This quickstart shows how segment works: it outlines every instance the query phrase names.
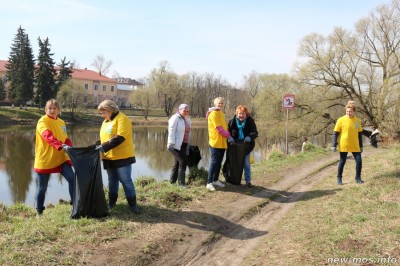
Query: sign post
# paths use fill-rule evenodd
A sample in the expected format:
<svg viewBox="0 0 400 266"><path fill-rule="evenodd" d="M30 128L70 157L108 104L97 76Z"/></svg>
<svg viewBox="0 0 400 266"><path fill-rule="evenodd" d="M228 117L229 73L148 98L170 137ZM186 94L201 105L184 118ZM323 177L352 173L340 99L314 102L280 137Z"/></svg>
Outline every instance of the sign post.
<svg viewBox="0 0 400 266"><path fill-rule="evenodd" d="M295 96L296 95L287 93L283 95L282 108L285 109L286 109L286 147L286 154L288 154L288 126L289 110L291 110L295 108Z"/></svg>

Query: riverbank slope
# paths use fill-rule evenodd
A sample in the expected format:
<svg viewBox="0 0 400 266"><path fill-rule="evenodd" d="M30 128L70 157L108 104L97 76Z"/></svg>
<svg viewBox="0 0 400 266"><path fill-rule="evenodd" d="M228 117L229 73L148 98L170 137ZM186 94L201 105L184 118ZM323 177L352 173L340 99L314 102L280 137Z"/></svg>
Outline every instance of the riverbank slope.
<svg viewBox="0 0 400 266"><path fill-rule="evenodd" d="M126 199L120 198L117 205L106 218L69 220L70 205L62 204L47 208L42 216L36 217L34 209L21 205L0 208L0 264L13 265L49 265L60 264L111 265L115 264L126 265L321 265L330 263L329 259L358 258L375 260L388 258L400 263L399 232L400 172L400 148L396 145L376 149L366 147L363 157L363 174L364 184L355 184L354 179L355 162L350 157L345 167L344 186L336 186L336 175L338 154L322 150L261 162L253 166L253 188L228 184L215 192L207 192L203 184L192 183L187 190L182 190L165 182L136 182L142 215L136 215L128 213Z"/></svg>

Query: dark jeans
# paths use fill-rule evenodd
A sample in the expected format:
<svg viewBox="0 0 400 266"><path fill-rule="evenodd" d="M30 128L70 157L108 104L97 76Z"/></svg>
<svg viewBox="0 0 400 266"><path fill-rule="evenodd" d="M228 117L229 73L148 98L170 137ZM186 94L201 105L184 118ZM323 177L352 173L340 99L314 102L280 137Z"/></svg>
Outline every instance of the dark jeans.
<svg viewBox="0 0 400 266"><path fill-rule="evenodd" d="M45 196L47 190L50 174L45 174L37 173L38 179L38 190L36 196L36 208L39 212L44 210L44 206ZM73 189L74 177L74 173L71 166L67 163L63 163L61 167L62 168L61 173L65 178L68 182L69 186L69 193L72 201L73 197Z"/></svg>
<svg viewBox="0 0 400 266"><path fill-rule="evenodd" d="M225 153L225 149L222 149L210 147L211 159L208 175L207 185L208 184L217 181L219 178L219 176L221 168L222 161Z"/></svg>
<svg viewBox="0 0 400 266"><path fill-rule="evenodd" d="M356 163L356 179L361 179L362 161L361 152L352 152L354 158ZM342 177L344 166L346 162L348 152L340 152L340 160L338 168L338 173L337 177L341 179Z"/></svg>
<svg viewBox="0 0 400 266"><path fill-rule="evenodd" d="M182 143L181 150L173 149L171 152L175 158L175 163L172 169L171 173L170 182L172 183L176 183L178 176L179 171L181 171L181 173L186 173L186 169L188 162L188 156L186 153L188 143ZM184 185L184 180L179 180L179 184ZM184 175L182 174L183 178L184 178ZM182 176L179 177L182 178Z"/></svg>

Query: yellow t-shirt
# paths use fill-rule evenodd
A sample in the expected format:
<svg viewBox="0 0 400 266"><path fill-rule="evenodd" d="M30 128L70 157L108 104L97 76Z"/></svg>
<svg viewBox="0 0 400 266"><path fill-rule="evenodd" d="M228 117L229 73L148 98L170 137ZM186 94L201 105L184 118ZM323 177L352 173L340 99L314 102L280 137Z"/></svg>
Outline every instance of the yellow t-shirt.
<svg viewBox="0 0 400 266"><path fill-rule="evenodd" d="M124 137L125 139L121 144L105 153L102 154L103 159L110 160L116 160L129 158L134 156L134 150L132 130L132 123L128 117L120 112L113 120L109 121L103 121L102 126L100 130L100 136L101 144L111 139L113 136L118 135Z"/></svg>
<svg viewBox="0 0 400 266"><path fill-rule="evenodd" d="M360 148L359 144L358 133L362 131L362 127L360 122L358 118L356 117L351 118L346 115L339 118L334 128L334 131L339 132L338 142L339 152L360 152Z"/></svg>
<svg viewBox="0 0 400 266"><path fill-rule="evenodd" d="M60 118L54 119L44 114L39 120L36 127L35 159L34 166L35 169L52 169L57 167L70 159L67 154L62 148L60 151L58 150L43 139L42 136L43 132L47 130L51 131L55 138L63 143L68 138L66 128L65 122Z"/></svg>
<svg viewBox="0 0 400 266"><path fill-rule="evenodd" d="M228 127L226 122L225 117L223 112L219 110L215 110L210 113L208 117L208 127L209 145L214 148L227 149L227 139L224 137L218 132L216 128L220 125L224 130L228 130Z"/></svg>

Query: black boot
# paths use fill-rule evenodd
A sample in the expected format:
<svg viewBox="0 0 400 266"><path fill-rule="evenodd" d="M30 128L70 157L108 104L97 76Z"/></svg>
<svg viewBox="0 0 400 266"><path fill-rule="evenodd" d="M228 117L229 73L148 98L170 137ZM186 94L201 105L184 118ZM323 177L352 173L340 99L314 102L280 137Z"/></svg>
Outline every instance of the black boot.
<svg viewBox="0 0 400 266"><path fill-rule="evenodd" d="M363 183L365 182L361 179L361 177L356 178L358 177L355 178L356 183L362 184Z"/></svg>
<svg viewBox="0 0 400 266"><path fill-rule="evenodd" d="M116 205L117 200L118 198L118 194L116 193L108 193L109 199L109 208L111 209L115 207Z"/></svg>
<svg viewBox="0 0 400 266"><path fill-rule="evenodd" d="M140 213L140 211L137 205L136 196L132 197L127 198L127 199L129 206L130 209L133 213L138 214Z"/></svg>
<svg viewBox="0 0 400 266"><path fill-rule="evenodd" d="M178 175L178 183L180 187L185 187L185 171L180 169L179 168Z"/></svg>
<svg viewBox="0 0 400 266"><path fill-rule="evenodd" d="M175 184L177 180L178 176L178 171L174 170L172 170L171 173L170 178L170 182L171 184Z"/></svg>

